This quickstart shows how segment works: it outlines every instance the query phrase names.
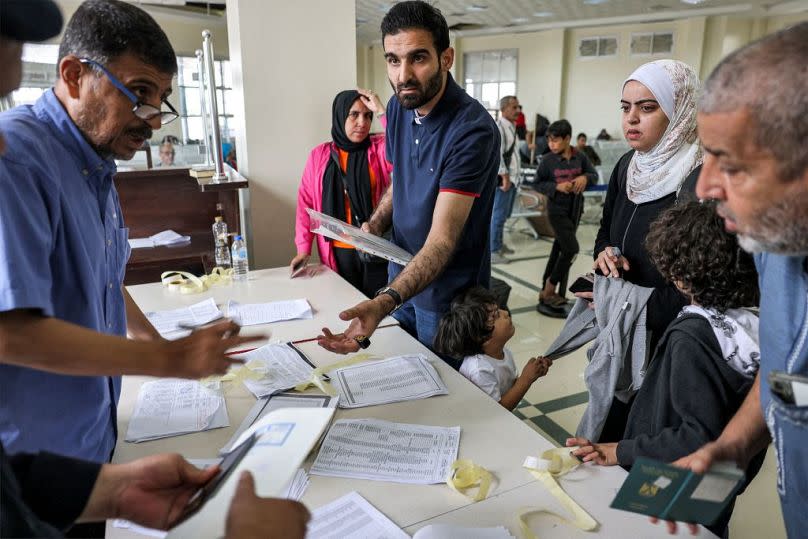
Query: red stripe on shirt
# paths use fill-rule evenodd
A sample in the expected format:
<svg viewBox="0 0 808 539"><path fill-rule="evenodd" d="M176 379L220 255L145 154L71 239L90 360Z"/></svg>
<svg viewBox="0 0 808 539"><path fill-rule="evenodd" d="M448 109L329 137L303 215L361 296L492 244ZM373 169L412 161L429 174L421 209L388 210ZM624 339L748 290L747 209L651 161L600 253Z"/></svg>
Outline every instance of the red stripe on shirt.
<svg viewBox="0 0 808 539"><path fill-rule="evenodd" d="M470 196L475 198L479 198L481 194L459 190L447 188L443 188L438 190L440 191L438 192L448 192L462 195L466 196Z"/></svg>

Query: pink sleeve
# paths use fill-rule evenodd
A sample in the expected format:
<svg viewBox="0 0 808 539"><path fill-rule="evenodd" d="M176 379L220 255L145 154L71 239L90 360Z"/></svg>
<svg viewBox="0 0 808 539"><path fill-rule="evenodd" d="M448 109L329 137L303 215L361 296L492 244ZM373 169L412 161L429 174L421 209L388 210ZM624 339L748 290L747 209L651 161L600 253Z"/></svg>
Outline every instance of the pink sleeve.
<svg viewBox="0 0 808 539"><path fill-rule="evenodd" d="M315 208L313 202L316 192L315 182L322 180L316 175L317 163L318 146L312 150L306 163L298 191L298 198L296 212L295 243L298 253L311 254L311 247L313 238L313 234L310 230L310 218L306 210L308 208Z"/></svg>

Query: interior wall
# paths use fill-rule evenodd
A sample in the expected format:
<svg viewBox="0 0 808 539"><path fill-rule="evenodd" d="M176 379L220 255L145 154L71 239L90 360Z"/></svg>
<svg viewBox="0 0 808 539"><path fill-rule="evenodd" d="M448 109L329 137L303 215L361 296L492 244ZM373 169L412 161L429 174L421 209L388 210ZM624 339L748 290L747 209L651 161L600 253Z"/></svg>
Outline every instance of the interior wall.
<svg viewBox="0 0 808 539"><path fill-rule="evenodd" d="M541 112L552 121L564 117L572 123L574 132L582 131L593 137L604 127L615 137L621 137L619 106L619 98L622 82L633 70L642 64L656 59L671 58L687 62L704 80L721 59L734 50L766 34L808 19L808 11L803 13L765 17L716 16L675 20L666 22L552 30L538 32L456 37L453 44L457 52L456 65L457 79L462 83L464 52L510 49L518 49L518 70L517 93L531 129L535 112ZM631 34L672 31L675 36L671 54L657 55L630 55ZM358 57L365 68L365 78L380 95L391 95L385 75L379 76L385 67L380 45L358 47L367 53ZM593 36L615 36L618 40L618 53L615 57L578 58L579 39Z"/></svg>
<svg viewBox="0 0 808 539"><path fill-rule="evenodd" d="M162 28L178 56L195 56L195 50L202 47L202 30L209 29L213 35L214 55L217 59L225 59L229 58L227 25L225 17L190 14L171 14L169 9L141 4L137 6L148 12ZM181 120L177 120L155 131L152 140L158 141L167 135L172 135L182 140ZM66 24L81 3L77 0L56 0L62 12ZM174 107L179 110L179 92L176 76L172 82L172 95L169 99ZM51 43L61 43L62 33L47 42Z"/></svg>
<svg viewBox="0 0 808 539"><path fill-rule="evenodd" d="M459 84L463 84L463 54L472 52L507 49L518 49L516 94L521 104L530 130L537 111L555 120L559 117L562 99L562 87L564 52L564 29L556 29L546 31L515 34L457 38L458 60L457 68Z"/></svg>
<svg viewBox="0 0 808 539"><path fill-rule="evenodd" d="M258 2L254 0L228 0L227 13L230 35L230 57L233 74L235 110L237 117L237 151L240 171L250 180L249 201L245 222L249 224L247 232L252 268L286 266L295 253L294 236L298 186L309 153L313 147L330 138L331 105L336 92L357 84L355 17L355 0L309 0L293 3ZM323 48L323 36L328 36L327 52ZM272 21L272 31L268 31L267 21Z"/></svg>
<svg viewBox="0 0 808 539"><path fill-rule="evenodd" d="M566 52L564 66L566 71L561 116L570 121L574 132L586 132L591 139L604 128L614 137L619 138L621 133L619 103L623 82L640 65L657 59L671 58L685 62L694 67L697 71L701 62L701 49L691 43L702 43L705 27L703 18L699 18L651 24L601 27L569 30L566 34ZM631 38L634 33L669 32L674 34L673 49L671 54L643 55L632 55L630 49ZM618 42L617 55L610 57L580 58L578 48L580 38L602 36L616 37Z"/></svg>

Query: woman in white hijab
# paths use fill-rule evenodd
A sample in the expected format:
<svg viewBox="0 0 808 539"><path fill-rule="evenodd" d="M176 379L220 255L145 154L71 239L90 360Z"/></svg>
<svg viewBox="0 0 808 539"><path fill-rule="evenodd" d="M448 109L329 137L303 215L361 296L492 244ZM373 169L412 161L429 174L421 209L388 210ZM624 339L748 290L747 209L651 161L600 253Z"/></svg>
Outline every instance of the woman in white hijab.
<svg viewBox="0 0 808 539"><path fill-rule="evenodd" d="M664 210L676 202L679 197L694 197L695 185L702 164L702 153L696 133L696 103L700 84L697 75L689 65L673 60L659 60L642 65L627 78L623 85L621 100L623 134L632 149L620 159L611 176L594 250L595 260L593 267L603 275L622 278L636 285L655 289L647 304L648 349L652 351L668 325L687 302L672 284L666 283L649 258L644 245L650 224ZM629 406L616 400L599 441L606 442L620 440Z"/></svg>

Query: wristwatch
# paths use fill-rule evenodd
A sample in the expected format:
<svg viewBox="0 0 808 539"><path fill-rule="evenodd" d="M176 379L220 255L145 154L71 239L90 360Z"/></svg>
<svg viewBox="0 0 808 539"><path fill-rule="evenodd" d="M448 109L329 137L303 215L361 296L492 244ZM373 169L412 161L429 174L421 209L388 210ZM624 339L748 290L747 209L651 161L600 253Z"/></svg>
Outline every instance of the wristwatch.
<svg viewBox="0 0 808 539"><path fill-rule="evenodd" d="M375 293L374 297L378 297L380 295L385 294L391 297L394 301L395 305L393 309L389 314L391 314L397 310L402 306L403 302L401 295L391 287L387 286L380 289Z"/></svg>

